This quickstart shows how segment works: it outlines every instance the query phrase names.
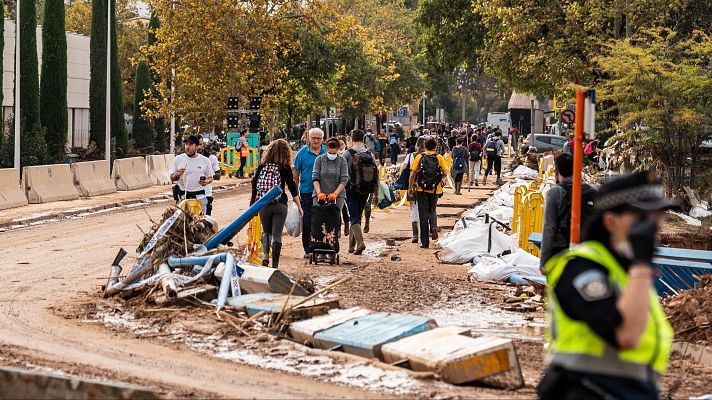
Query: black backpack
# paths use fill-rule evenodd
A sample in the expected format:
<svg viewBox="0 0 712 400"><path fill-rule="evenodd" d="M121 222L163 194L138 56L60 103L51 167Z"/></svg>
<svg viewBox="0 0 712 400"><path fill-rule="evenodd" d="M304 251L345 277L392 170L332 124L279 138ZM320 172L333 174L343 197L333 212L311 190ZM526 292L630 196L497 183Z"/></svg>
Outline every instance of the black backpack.
<svg viewBox="0 0 712 400"><path fill-rule="evenodd" d="M351 188L357 193L362 194L370 194L374 192L377 184L378 184L378 170L375 159L369 151L359 152L353 149L348 149L352 157L351 157L348 170Z"/></svg>
<svg viewBox="0 0 712 400"><path fill-rule="evenodd" d="M470 161L476 162L481 160L481 148L477 142L471 144L471 150L469 151L470 157Z"/></svg>
<svg viewBox="0 0 712 400"><path fill-rule="evenodd" d="M429 155L423 154L420 161L418 172L416 176L418 185L422 189L428 191L434 191L440 182L442 177L442 171L436 154Z"/></svg>
<svg viewBox="0 0 712 400"><path fill-rule="evenodd" d="M571 215L572 182L567 181L561 184L565 191L564 203L560 209L558 217L560 222L556 234L556 241L561 241L564 243L570 243ZM597 190L587 185L582 186L581 219L580 227L582 232L596 213L593 203Z"/></svg>

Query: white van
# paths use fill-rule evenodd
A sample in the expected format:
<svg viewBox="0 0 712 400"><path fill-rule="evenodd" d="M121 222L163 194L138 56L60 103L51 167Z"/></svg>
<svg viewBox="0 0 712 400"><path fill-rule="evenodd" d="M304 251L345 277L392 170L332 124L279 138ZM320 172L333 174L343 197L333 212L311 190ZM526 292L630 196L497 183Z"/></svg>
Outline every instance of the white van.
<svg viewBox="0 0 712 400"><path fill-rule="evenodd" d="M507 112L489 112L487 118L487 124L493 127L499 126L500 129L503 134L506 135L511 127L511 123L510 114Z"/></svg>

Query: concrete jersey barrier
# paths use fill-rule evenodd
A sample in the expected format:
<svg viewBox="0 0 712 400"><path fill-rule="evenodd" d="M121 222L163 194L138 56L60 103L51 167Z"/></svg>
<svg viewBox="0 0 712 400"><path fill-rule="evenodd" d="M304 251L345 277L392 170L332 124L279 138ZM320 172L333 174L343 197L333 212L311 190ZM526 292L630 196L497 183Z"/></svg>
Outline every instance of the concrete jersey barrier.
<svg viewBox="0 0 712 400"><path fill-rule="evenodd" d="M82 162L71 164L71 170L73 174L74 184L82 196L87 197L95 196L117 192L116 187L110 178L109 163L105 160L98 161Z"/></svg>
<svg viewBox="0 0 712 400"><path fill-rule="evenodd" d="M133 157L115 160L112 175L116 188L121 191L135 190L148 187L153 186L153 180L147 175L146 162L143 157Z"/></svg>
<svg viewBox="0 0 712 400"><path fill-rule="evenodd" d="M25 190L28 201L32 204L66 200L73 200L79 198L79 193L73 183L73 178L72 173L68 164L53 164L49 165L24 167L23 171L25 186Z"/></svg>
<svg viewBox="0 0 712 400"><path fill-rule="evenodd" d="M160 154L162 155L155 155L147 156L146 159L148 170L148 174L152 180L154 185L166 185L171 183L170 176L170 164L167 163L166 155Z"/></svg>
<svg viewBox="0 0 712 400"><path fill-rule="evenodd" d="M19 177L19 171L14 168L9 168L5 169L0 169L0 210L24 206L28 204L28 202L24 192L23 192L21 183Z"/></svg>

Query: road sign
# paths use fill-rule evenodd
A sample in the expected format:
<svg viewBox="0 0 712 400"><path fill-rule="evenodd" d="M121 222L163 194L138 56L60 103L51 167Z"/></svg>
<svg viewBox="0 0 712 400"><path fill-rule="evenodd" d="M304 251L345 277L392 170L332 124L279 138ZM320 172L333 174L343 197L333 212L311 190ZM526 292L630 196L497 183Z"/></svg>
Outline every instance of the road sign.
<svg viewBox="0 0 712 400"><path fill-rule="evenodd" d="M559 100L557 100L555 104L555 108L558 109L563 109L565 105L563 101Z"/></svg>
<svg viewBox="0 0 712 400"><path fill-rule="evenodd" d="M562 111L560 116L561 122L562 123L569 125L573 124L575 120L575 115L574 111L570 110L566 110Z"/></svg>

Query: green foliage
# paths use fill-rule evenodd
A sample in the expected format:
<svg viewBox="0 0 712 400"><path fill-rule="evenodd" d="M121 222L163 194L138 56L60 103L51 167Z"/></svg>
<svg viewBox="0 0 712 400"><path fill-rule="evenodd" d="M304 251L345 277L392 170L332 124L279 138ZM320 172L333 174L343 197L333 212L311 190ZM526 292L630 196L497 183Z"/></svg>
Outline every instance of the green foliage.
<svg viewBox="0 0 712 400"><path fill-rule="evenodd" d="M168 147L168 134L166 124L166 120L163 118L158 118L154 121L155 133L155 141L154 146L157 151L164 152ZM148 47L157 43L156 30L160 28L160 20L156 14L152 12L148 28L147 43ZM156 97L161 95L155 90L155 86L161 84L161 77L155 72L151 70L151 79L154 87L151 89Z"/></svg>
<svg viewBox="0 0 712 400"><path fill-rule="evenodd" d="M153 129L149 120L144 115L141 106L147 92L151 91L151 81L150 70L148 66L144 61L140 61L137 67L135 81L133 120L133 132L132 136L134 140L136 147L143 150L144 149L150 152L153 146Z"/></svg>
<svg viewBox="0 0 712 400"><path fill-rule="evenodd" d="M60 162L64 156L67 139L68 121L67 96L67 47L65 31L64 0L46 0L45 5L42 38L42 66L40 94L40 114L42 126L45 130L47 147L49 151L49 158L51 162Z"/></svg>
<svg viewBox="0 0 712 400"><path fill-rule="evenodd" d="M21 167L46 164L50 162L43 128L37 124L32 128L27 128L25 119L21 118L21 140L20 144L21 148L20 155L20 159ZM14 118L9 118L6 123L8 129L0 147L0 168L10 168L14 166L14 141L15 135L14 122Z"/></svg>
<svg viewBox="0 0 712 400"><path fill-rule="evenodd" d="M697 30L689 37L681 37L671 30L664 28L642 30L630 40L618 40L608 43L604 48L604 55L595 59L597 65L608 78L598 86L600 99L612 106L606 112L613 114L618 133L606 142L614 147L619 161L634 167L646 167L655 166L659 168L671 193L682 189L686 172L688 159L695 160L701 150L700 145L703 141L712 137L712 61L709 56L712 52L712 36Z"/></svg>
<svg viewBox="0 0 712 400"><path fill-rule="evenodd" d="M20 45L20 85L21 90L20 103L20 108L21 116L26 119L27 124L22 127L32 130L40 124L39 105L39 85L37 49L36 36L36 10L34 1L25 1L20 3L21 8L20 13L21 20L20 25L21 44Z"/></svg>
<svg viewBox="0 0 712 400"><path fill-rule="evenodd" d="M90 47L90 140L95 142L100 152L104 153L105 138L106 98L106 40L107 0L92 0L92 13ZM117 156L121 157L128 152L128 139L123 114L123 92L118 57L118 49L116 37L116 24L115 17L112 17L111 30L112 34L111 46L112 50L111 67L111 122L110 126L111 136L116 138L117 146L114 150ZM112 15L115 15L115 0L110 0L112 4Z"/></svg>

